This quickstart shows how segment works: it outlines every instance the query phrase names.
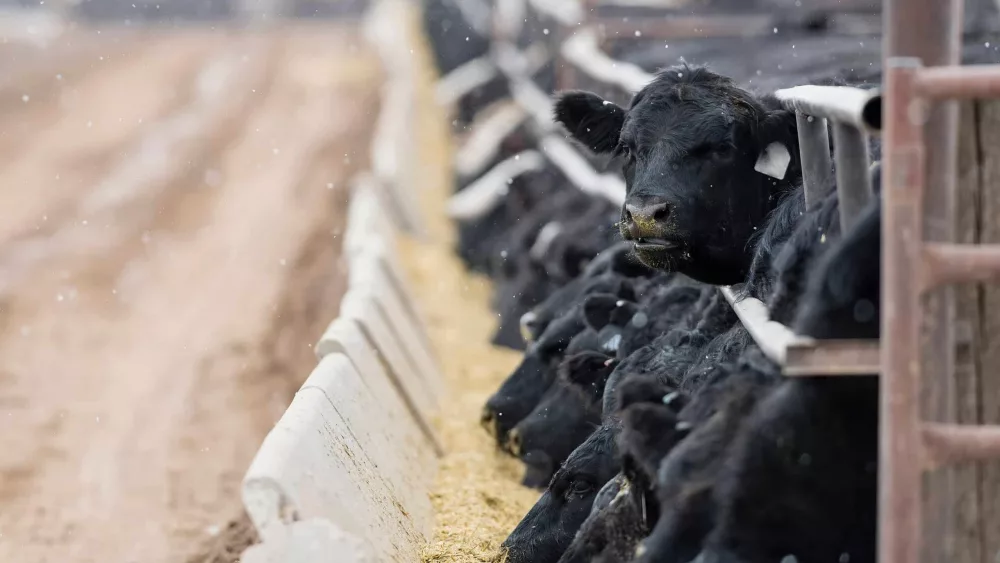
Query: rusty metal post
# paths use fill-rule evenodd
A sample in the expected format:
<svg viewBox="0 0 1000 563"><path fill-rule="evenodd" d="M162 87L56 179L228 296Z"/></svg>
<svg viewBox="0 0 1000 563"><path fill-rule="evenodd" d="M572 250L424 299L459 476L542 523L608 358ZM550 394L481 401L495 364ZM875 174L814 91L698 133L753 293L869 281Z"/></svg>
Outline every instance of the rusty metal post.
<svg viewBox="0 0 1000 563"><path fill-rule="evenodd" d="M808 207L819 201L825 190L830 184L829 180L832 171L829 135L826 119L807 115L796 111L796 118L806 206Z"/></svg>
<svg viewBox="0 0 1000 563"><path fill-rule="evenodd" d="M883 21L885 25L883 52L885 57L917 57L924 66L953 65L959 62L962 4L960 0L884 0ZM924 130L926 165L923 199L922 230L913 235L930 242L954 242L955 232L958 103L951 101L929 106ZM922 339L913 350L912 361L920 362L925 375L920 387L923 419L936 422L955 422L957 410L954 373L954 290L950 287L941 287L924 295L918 305L923 306ZM949 468L926 476L924 502L925 511L922 532L911 540L922 547L918 557L907 559L889 558L882 562L926 563L950 560L949 530L954 530L955 471ZM884 333L886 340L896 337L892 332ZM900 108L891 112L916 110Z"/></svg>
<svg viewBox="0 0 1000 563"><path fill-rule="evenodd" d="M833 126L834 148L841 231L845 233L856 221L865 205L871 200L872 191L869 168L870 162L868 151L868 137L864 132L849 124L834 122Z"/></svg>
<svg viewBox="0 0 1000 563"><path fill-rule="evenodd" d="M882 272L882 289L883 301L880 392L879 535L878 547L880 563L917 563L922 549L922 508L921 504L922 454L919 394L921 377L920 346L923 311L919 284L914 273L918 271L921 259L922 203L925 178L923 124L911 109L913 99L913 83L920 62L912 58L893 58L886 61L884 135L886 150L883 161Z"/></svg>

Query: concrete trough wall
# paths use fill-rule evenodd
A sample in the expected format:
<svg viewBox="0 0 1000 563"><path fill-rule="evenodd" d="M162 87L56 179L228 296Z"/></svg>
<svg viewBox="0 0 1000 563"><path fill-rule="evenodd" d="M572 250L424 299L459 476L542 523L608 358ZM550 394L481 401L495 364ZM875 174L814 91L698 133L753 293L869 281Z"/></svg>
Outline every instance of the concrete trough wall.
<svg viewBox="0 0 1000 563"><path fill-rule="evenodd" d="M411 60L413 4L402 0L382 0L372 3L365 24L366 37L379 51L387 77L376 135L372 145L372 170L353 178L343 256L350 274L339 317L333 320L315 347L318 363L261 446L244 478L242 500L262 542L247 549L240 559L246 563L298 563L383 561L418 562L420 546L432 532L433 514L428 495L443 451L430 419L442 401L444 386L440 368L433 354L422 315L409 290L409 283L397 260L396 235L401 232L420 237L424 230L417 204L418 188L413 171L415 72Z"/></svg>

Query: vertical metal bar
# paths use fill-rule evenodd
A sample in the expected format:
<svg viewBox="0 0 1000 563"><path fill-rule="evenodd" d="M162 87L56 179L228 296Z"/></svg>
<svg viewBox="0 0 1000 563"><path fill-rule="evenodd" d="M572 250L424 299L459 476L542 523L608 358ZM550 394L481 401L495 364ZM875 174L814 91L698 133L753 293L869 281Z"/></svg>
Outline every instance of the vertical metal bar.
<svg viewBox="0 0 1000 563"><path fill-rule="evenodd" d="M911 110L913 100L912 83L920 62L915 59L894 58L886 60L886 114L884 134L887 149L883 159L882 286L883 301L880 392L879 536L878 547L880 563L915 563L919 559L922 548L921 463L921 439L919 429L919 397L921 366L919 360L922 316L921 296L916 276L921 260L922 203L924 186L924 163L923 124Z"/></svg>
<svg viewBox="0 0 1000 563"><path fill-rule="evenodd" d="M885 57L917 57L927 66L957 64L960 46L962 2L955 0L884 0L883 20L886 24L883 51ZM913 361L921 363L925 377L921 384L923 418L937 422L952 422L956 420L954 366L953 287L943 287L926 294L921 302L912 306L922 306L922 339L915 349ZM957 104L953 101L930 106L924 129L926 175L924 179L922 237L925 241L954 242L955 183L957 164ZM952 560L949 536L956 532L954 513L955 472L948 468L926 476L925 507L922 535L912 539L923 547L917 559L883 559L883 563L906 563L948 561ZM883 333L885 338L894 338L893 333ZM888 111L913 111L900 108Z"/></svg>
<svg viewBox="0 0 1000 563"><path fill-rule="evenodd" d="M796 111L796 118L803 178L805 201L807 207L820 200L823 193L830 184L829 180L832 171L829 135L826 119L807 115Z"/></svg>
<svg viewBox="0 0 1000 563"><path fill-rule="evenodd" d="M851 125L833 122L834 151L836 162L836 172L841 231L845 233L856 220L864 206L871 200L872 191L869 168L868 141L867 134Z"/></svg>

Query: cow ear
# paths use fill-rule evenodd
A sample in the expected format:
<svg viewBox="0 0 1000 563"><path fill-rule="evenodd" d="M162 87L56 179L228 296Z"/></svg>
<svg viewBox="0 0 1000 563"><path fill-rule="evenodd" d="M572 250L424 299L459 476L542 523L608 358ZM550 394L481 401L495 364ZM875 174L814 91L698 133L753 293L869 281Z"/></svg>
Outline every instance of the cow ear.
<svg viewBox="0 0 1000 563"><path fill-rule="evenodd" d="M585 351L566 358L559 366L559 377L567 383L573 386L594 404L598 404L603 396L605 386L610 375L616 365L616 361L613 357L597 352Z"/></svg>
<svg viewBox="0 0 1000 563"><path fill-rule="evenodd" d="M588 296L583 305L583 313L586 324L595 332L599 331L610 322L611 314L618 305L621 300L618 296L607 293L598 293Z"/></svg>
<svg viewBox="0 0 1000 563"><path fill-rule="evenodd" d="M567 91L557 95L554 106L554 115L555 121L562 124L573 137L595 153L599 154L611 152L617 146L625 117L625 110L593 93L578 91Z"/></svg>
<svg viewBox="0 0 1000 563"><path fill-rule="evenodd" d="M623 457L629 456L650 481L654 479L660 462L670 451L688 432L687 428L679 424L677 417L672 410L661 405L646 403L638 403L628 408L622 414L622 429L619 439L619 443Z"/></svg>
<svg viewBox="0 0 1000 563"><path fill-rule="evenodd" d="M593 259L593 255L585 249L580 247L570 238L564 246L560 258L560 269L563 275L570 279L577 278L585 269L588 262Z"/></svg>
<svg viewBox="0 0 1000 563"><path fill-rule="evenodd" d="M620 299L631 301L637 301L637 298L634 285L632 281L627 278L620 280L616 293Z"/></svg>
<svg viewBox="0 0 1000 563"><path fill-rule="evenodd" d="M633 317L639 310L639 305L631 301L626 301L617 306L611 313L609 319L609 324L623 328L631 321Z"/></svg>
<svg viewBox="0 0 1000 563"><path fill-rule="evenodd" d="M687 403L687 398L684 394L661 383L654 378L645 375L626 377L617 388L617 400L614 408L615 412L622 411L637 403L649 403L667 407L674 412L678 412Z"/></svg>

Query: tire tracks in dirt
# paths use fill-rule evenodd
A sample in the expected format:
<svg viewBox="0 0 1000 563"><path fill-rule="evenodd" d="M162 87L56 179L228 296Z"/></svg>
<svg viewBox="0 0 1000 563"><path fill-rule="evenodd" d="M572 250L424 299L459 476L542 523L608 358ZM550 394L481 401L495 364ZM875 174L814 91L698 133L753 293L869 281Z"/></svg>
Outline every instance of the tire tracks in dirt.
<svg viewBox="0 0 1000 563"><path fill-rule="evenodd" d="M51 116L52 124L31 129L0 173L6 184L18 188L0 191L0 208L5 209L5 219L0 225L0 243L43 230L47 222L57 223L67 218L61 215L72 209L75 201L90 188L134 136L143 123L166 113L179 101L175 88L184 84L178 82L195 70L201 57L212 48L212 41L204 37L193 37L191 42L179 45L174 41L152 41L138 50L137 56L109 64L83 78L77 86L66 90L58 103L45 105L40 111ZM149 76L149 68L162 68L162 74Z"/></svg>
<svg viewBox="0 0 1000 563"><path fill-rule="evenodd" d="M270 57L260 91L213 118L214 127L200 141L171 143L166 160L128 189L114 190L91 186L73 192L80 209L94 209L107 224L98 236L72 225L57 246L7 286L7 301L0 304L0 374L0 406L14 396L16 406L0 409L0 471L15 470L26 476L14 490L0 490L0 560L32 562L175 561L239 510L238 484L257 446L315 363L311 346L336 311L345 279L337 267L337 230L342 228L346 178L364 163L377 104L377 60L369 53L344 54L361 41L353 30L325 28L288 31L243 37ZM118 162L119 177L136 178L120 171L136 164ZM221 534L240 529L238 519ZM233 49L256 52L243 44Z"/></svg>

